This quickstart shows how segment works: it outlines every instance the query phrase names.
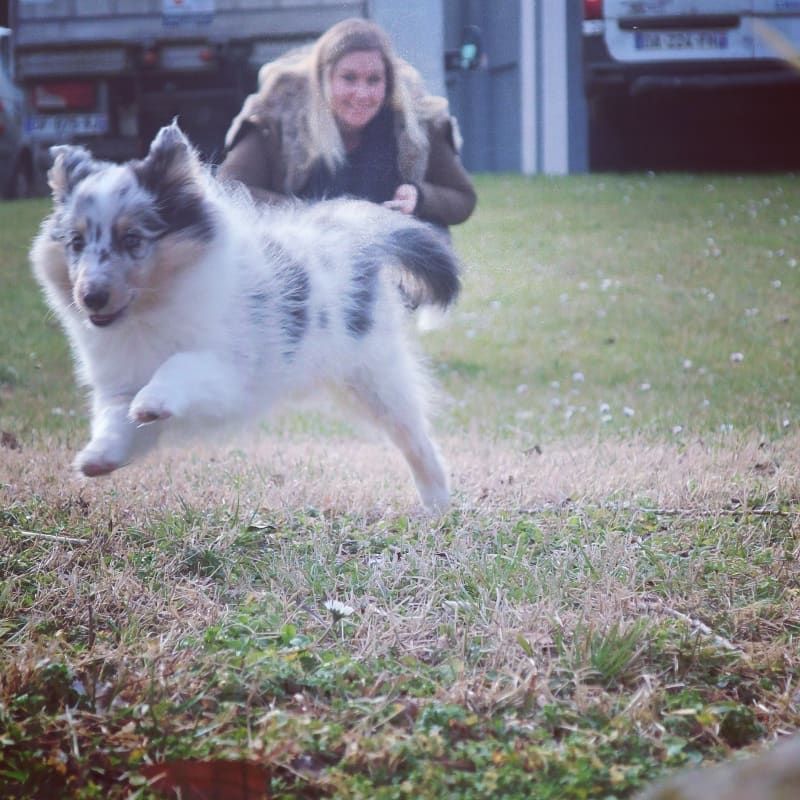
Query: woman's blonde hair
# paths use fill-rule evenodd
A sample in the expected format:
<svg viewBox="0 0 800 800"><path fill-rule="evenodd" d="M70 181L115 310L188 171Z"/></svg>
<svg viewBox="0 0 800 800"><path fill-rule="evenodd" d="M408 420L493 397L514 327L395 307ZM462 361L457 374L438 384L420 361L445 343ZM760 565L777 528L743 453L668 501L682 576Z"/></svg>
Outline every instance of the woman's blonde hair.
<svg viewBox="0 0 800 800"><path fill-rule="evenodd" d="M423 146L426 135L420 123L447 108L447 100L428 94L419 73L395 53L388 35L376 23L360 18L350 18L333 25L311 45L293 50L261 68L259 75L259 93L266 96L282 77L293 75L307 80L309 89L309 106L307 119L309 148L308 156L309 164L321 158L332 172L345 160L345 148L330 105L332 71L338 61L347 54L359 51L378 51L382 57L386 74L386 104L402 117L406 133L416 145Z"/></svg>

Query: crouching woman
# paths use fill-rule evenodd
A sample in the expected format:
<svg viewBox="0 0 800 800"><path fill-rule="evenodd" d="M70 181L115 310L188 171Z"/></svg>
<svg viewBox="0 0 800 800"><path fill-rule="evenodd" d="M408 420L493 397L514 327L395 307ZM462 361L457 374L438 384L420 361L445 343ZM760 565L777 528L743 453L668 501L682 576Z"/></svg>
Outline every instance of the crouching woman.
<svg viewBox="0 0 800 800"><path fill-rule="evenodd" d="M473 184L459 158L459 132L444 98L428 94L416 69L395 55L388 37L380 27L364 19L348 19L333 26L311 46L292 51L261 68L258 91L248 97L226 135L226 156L217 173L219 179L241 181L256 199L276 204L292 196L310 200L348 196L370 200L445 228L467 220L477 203Z"/></svg>

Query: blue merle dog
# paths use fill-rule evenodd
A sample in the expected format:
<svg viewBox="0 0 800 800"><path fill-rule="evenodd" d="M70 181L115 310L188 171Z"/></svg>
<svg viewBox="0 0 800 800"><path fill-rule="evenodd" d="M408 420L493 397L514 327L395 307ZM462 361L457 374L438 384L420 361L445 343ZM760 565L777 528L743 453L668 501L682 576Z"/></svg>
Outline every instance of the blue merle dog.
<svg viewBox="0 0 800 800"><path fill-rule="evenodd" d="M449 305L459 293L458 263L448 244L428 225L370 203L348 199L282 208L256 207L242 188L220 186L201 163L184 135L174 123L158 132L146 158L119 165L95 160L84 147L56 146L49 176L55 208L43 224L30 252L34 272L72 344L79 379L90 388L92 401L91 439L74 461L77 469L89 477L109 474L152 446L163 428L191 424L202 429L243 416L259 415L278 404L327 385L387 434L408 460L422 502L430 511L441 512L449 503L448 480L437 449L429 436L425 410L426 377L404 331L408 304Z"/></svg>

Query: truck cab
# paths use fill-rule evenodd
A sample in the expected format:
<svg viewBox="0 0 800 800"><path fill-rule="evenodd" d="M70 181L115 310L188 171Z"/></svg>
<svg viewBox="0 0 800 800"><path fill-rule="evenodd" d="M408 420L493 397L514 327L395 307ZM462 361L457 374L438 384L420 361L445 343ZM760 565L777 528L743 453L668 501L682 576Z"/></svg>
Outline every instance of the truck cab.
<svg viewBox="0 0 800 800"><path fill-rule="evenodd" d="M49 146L62 143L85 143L97 157L118 162L143 156L158 129L176 118L206 162L217 163L223 155L225 131L247 95L256 89L259 66L292 47L313 40L332 24L348 16L363 16L367 9L365 0L321 0L317 2L278 0L116 0L95 3L78 0L11 0L11 25L16 36L16 74L25 94L25 125L36 151L37 174L43 174L49 164Z"/></svg>

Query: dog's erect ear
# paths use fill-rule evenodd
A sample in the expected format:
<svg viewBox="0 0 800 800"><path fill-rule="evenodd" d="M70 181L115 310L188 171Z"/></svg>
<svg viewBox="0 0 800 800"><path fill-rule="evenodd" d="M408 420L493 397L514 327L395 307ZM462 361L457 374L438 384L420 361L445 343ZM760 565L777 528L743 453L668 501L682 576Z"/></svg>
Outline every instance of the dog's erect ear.
<svg viewBox="0 0 800 800"><path fill-rule="evenodd" d="M174 121L171 125L161 128L151 144L147 157L135 165L134 169L141 183L150 190L154 190L159 186L174 184L182 184L192 181L199 166L199 161L189 141Z"/></svg>
<svg viewBox="0 0 800 800"><path fill-rule="evenodd" d="M56 202L62 203L78 183L94 171L92 154L82 146L59 145L51 147L49 151L54 163L48 173L48 181Z"/></svg>

